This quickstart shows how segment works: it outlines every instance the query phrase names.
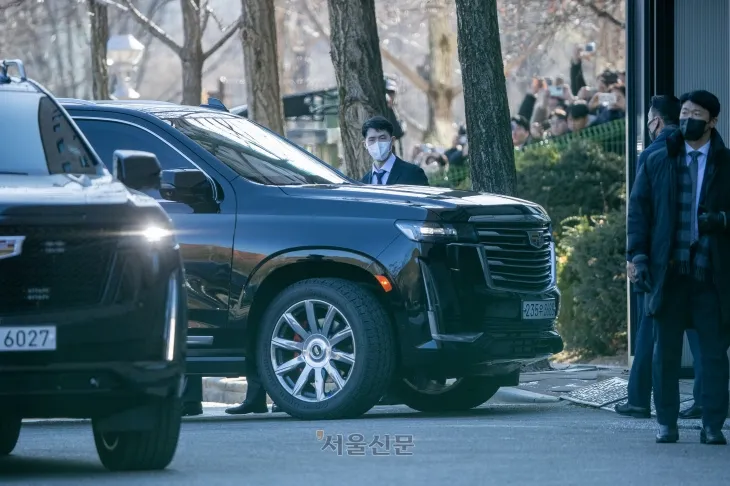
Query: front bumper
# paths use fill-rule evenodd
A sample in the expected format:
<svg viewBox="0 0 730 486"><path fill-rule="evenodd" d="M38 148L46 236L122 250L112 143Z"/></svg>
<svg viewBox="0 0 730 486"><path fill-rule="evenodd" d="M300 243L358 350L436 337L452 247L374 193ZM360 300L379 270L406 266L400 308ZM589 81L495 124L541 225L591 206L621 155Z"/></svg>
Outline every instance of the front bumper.
<svg viewBox="0 0 730 486"><path fill-rule="evenodd" d="M563 350L563 342L555 327L556 318L538 319L522 319L522 303L528 301L555 301L556 317L560 304L560 292L553 283L538 291L526 290L509 290L499 287L490 276L489 266L483 256L483 250L479 244L414 244L404 239L392 247L393 253L410 253L411 258L399 274L398 289L405 306L395 312L399 330L401 360L403 367L436 376L454 377L472 375L503 375L519 370L521 365L542 359Z"/></svg>

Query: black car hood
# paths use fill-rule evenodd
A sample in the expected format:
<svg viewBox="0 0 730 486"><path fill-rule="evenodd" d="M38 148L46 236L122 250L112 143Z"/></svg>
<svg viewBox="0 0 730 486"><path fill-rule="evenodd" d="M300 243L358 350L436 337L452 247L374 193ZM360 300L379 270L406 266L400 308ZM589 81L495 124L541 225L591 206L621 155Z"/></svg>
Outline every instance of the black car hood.
<svg viewBox="0 0 730 486"><path fill-rule="evenodd" d="M462 220L471 216L505 214L523 215L530 214L546 216L545 211L537 204L514 197L428 186L410 186L402 185L382 186L358 184L359 185L328 185L282 186L282 190L290 196L322 199L360 201L364 203L389 204L422 208L436 213L446 220Z"/></svg>
<svg viewBox="0 0 730 486"><path fill-rule="evenodd" d="M4 175L0 176L0 218L9 217L52 217L57 215L82 217L84 219L95 217L108 219L146 207L152 212L162 212L161 207L154 199L144 194L129 191L125 186L110 175L88 177L63 174L44 176L26 176Z"/></svg>

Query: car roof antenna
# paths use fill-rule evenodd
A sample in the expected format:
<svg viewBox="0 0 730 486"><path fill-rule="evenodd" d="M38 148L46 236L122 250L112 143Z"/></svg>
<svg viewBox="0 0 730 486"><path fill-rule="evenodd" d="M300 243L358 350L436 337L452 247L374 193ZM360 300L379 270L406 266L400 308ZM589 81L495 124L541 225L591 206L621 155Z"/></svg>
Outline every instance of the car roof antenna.
<svg viewBox="0 0 730 486"><path fill-rule="evenodd" d="M207 104L201 104L200 106L204 108L215 109L215 110L224 111L228 112L229 111L224 104L220 100L216 98L210 97Z"/></svg>

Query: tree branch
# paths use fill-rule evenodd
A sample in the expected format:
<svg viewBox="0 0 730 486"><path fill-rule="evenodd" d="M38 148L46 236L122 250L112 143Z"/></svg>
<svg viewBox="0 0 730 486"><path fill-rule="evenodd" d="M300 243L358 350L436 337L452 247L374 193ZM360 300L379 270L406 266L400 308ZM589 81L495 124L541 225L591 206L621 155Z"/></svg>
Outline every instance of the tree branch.
<svg viewBox="0 0 730 486"><path fill-rule="evenodd" d="M234 24L230 26L220 39L209 49L203 53L203 60L207 60L210 56L223 46L242 26L243 18L241 15Z"/></svg>
<svg viewBox="0 0 730 486"><path fill-rule="evenodd" d="M206 29L213 9L209 6L207 1L201 4L200 11L201 9L200 18L201 32L204 32Z"/></svg>
<svg viewBox="0 0 730 486"><path fill-rule="evenodd" d="M7 9L8 9L19 6L26 0L12 0L7 3L1 4L0 5L0 11Z"/></svg>
<svg viewBox="0 0 730 486"><path fill-rule="evenodd" d="M316 31L320 33L328 42L330 38L330 33L323 25L316 16L309 3L309 0L302 0L304 12L307 17L313 25Z"/></svg>
<svg viewBox="0 0 730 486"><path fill-rule="evenodd" d="M182 55L183 48L175 42L172 38L167 35L163 29L137 9L131 2L131 0L123 0L124 4L128 12L132 14L136 21L145 26L152 35L180 56ZM118 4L110 3L114 5Z"/></svg>
<svg viewBox="0 0 730 486"><path fill-rule="evenodd" d="M385 48L381 46L380 48L382 57L389 62L399 71L418 89L427 94L430 89L429 83L414 70L410 68L407 64L391 53Z"/></svg>
<svg viewBox="0 0 730 486"><path fill-rule="evenodd" d="M590 0L578 0L578 3L582 6L587 8L593 12L598 18L601 18L606 20L623 30L626 28L626 24L615 17L608 11L603 9L596 6L595 2Z"/></svg>
<svg viewBox="0 0 730 486"><path fill-rule="evenodd" d="M384 47L380 45L381 56L389 62L409 80L412 84L425 93L429 91L429 83L421 77L416 71L412 69L404 62L399 59ZM329 42L330 34L325 28L316 16L310 5L308 0L303 0L303 9L306 16L313 25L316 31Z"/></svg>

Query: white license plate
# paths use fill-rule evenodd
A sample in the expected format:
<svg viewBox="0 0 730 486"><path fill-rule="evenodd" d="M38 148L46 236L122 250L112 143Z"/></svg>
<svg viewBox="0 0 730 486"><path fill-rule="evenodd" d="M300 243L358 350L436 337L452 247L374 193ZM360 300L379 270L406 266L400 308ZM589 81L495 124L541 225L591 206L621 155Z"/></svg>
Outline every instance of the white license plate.
<svg viewBox="0 0 730 486"><path fill-rule="evenodd" d="M56 350L56 326L25 326L21 327L0 327L0 352L20 352L43 351L51 351Z"/></svg>
<svg viewBox="0 0 730 486"><path fill-rule="evenodd" d="M522 318L525 320L548 319L554 319L556 316L556 304L555 300L547 300L543 301L526 301L522 303Z"/></svg>

